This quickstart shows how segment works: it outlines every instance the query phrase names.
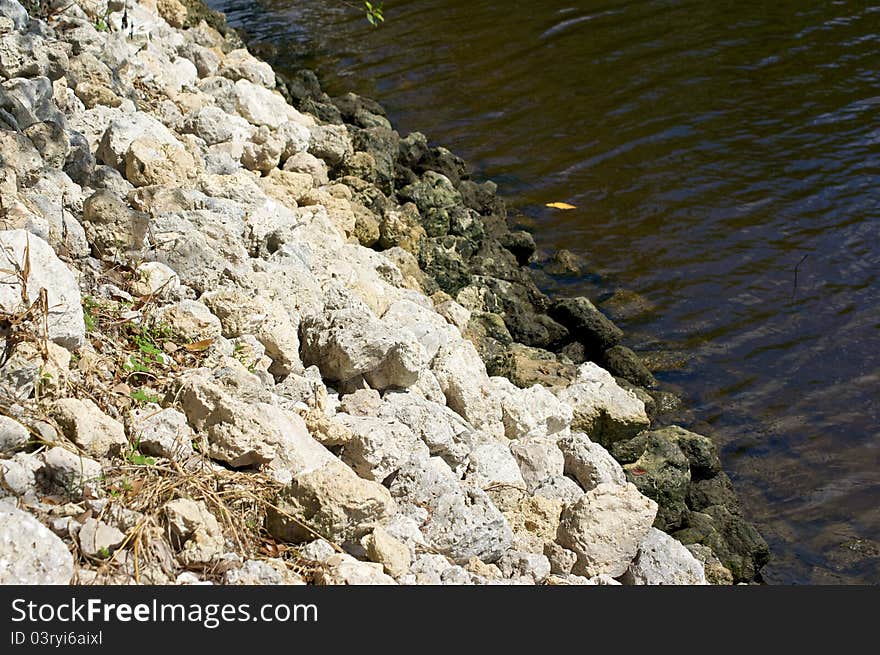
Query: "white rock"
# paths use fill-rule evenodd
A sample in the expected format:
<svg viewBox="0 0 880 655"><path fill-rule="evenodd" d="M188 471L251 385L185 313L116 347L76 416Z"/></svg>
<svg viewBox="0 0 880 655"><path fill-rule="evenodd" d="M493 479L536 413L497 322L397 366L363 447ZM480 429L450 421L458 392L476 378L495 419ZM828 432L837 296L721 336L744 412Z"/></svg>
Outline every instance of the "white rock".
<svg viewBox="0 0 880 655"><path fill-rule="evenodd" d="M255 129L249 122L237 115L228 113L219 107L212 105L206 105L186 116L183 122L182 130L187 133L194 134L204 140L209 146L229 142L245 142L254 134Z"/></svg>
<svg viewBox="0 0 880 655"><path fill-rule="evenodd" d="M275 88L275 73L270 65L257 59L245 49L236 49L228 53L223 59L220 65L218 74L233 80L244 79L267 88L271 90Z"/></svg>
<svg viewBox="0 0 880 655"><path fill-rule="evenodd" d="M191 342L207 339L214 339L222 334L221 321L201 302L187 299L174 304L163 307L155 315L157 323L166 325L173 331L175 335Z"/></svg>
<svg viewBox="0 0 880 655"><path fill-rule="evenodd" d="M463 474L469 450L467 443L472 441L472 427L453 411L446 407L410 391L406 392L390 392L385 394L384 401L379 412L381 416L391 418L409 427L428 447L430 454L442 457L457 474Z"/></svg>
<svg viewBox="0 0 880 655"><path fill-rule="evenodd" d="M326 164L305 152L309 147L310 131L306 126L298 122L288 121L280 125L276 131L276 135L283 145L281 157L285 164L284 170L308 173L320 183L327 184ZM295 166L299 166L303 169L294 171ZM301 156L291 161L297 154ZM323 166L323 178L320 174ZM291 168L286 167L289 161Z"/></svg>
<svg viewBox="0 0 880 655"><path fill-rule="evenodd" d="M469 464L466 479L483 490L496 485L510 486L520 489L525 489L526 485L517 462L506 443L491 441L476 446L469 454Z"/></svg>
<svg viewBox="0 0 880 655"><path fill-rule="evenodd" d="M294 477L290 484L283 490L275 503L278 509L269 508L267 519L267 528L274 536L294 543L308 541L320 536L339 544L358 540L394 515L397 509L389 491L378 483L359 478L349 467L337 460L317 469L305 471ZM311 528L305 529L304 524Z"/></svg>
<svg viewBox="0 0 880 655"><path fill-rule="evenodd" d="M590 361L579 367L575 382L557 392L557 397L573 409L572 429L588 434L592 440L606 445L616 441L629 438L649 427L650 423L646 413L644 404L634 393L619 386L610 373Z"/></svg>
<svg viewBox="0 0 880 655"><path fill-rule="evenodd" d="M36 502L36 478L35 473L41 469L42 463L39 458L28 453L17 453L12 458L0 460L0 498L7 496L15 496L27 503Z"/></svg>
<svg viewBox="0 0 880 655"><path fill-rule="evenodd" d="M603 483L612 483L622 485L626 484L626 478L621 466L604 447L591 441L585 434L576 432L559 439L558 446L564 455L565 473L575 478L584 490L588 491Z"/></svg>
<svg viewBox="0 0 880 655"><path fill-rule="evenodd" d="M89 518L82 525L78 533L79 545L84 554L91 557L98 557L107 558L125 539L126 535L115 527L94 518Z"/></svg>
<svg viewBox="0 0 880 655"><path fill-rule="evenodd" d="M382 564L360 561L346 554L337 553L324 561L316 576L316 583L323 585L397 585L394 579L384 573Z"/></svg>
<svg viewBox="0 0 880 655"><path fill-rule="evenodd" d="M381 482L395 472L410 458L429 458L428 448L410 428L403 424L393 420L364 416L351 416L341 412L334 419L351 430L353 436L345 444L341 459L355 470L357 474L366 479Z"/></svg>
<svg viewBox="0 0 880 655"><path fill-rule="evenodd" d="M634 485L601 484L563 510L558 533L558 543L576 553L579 558L573 570L574 574L589 577L602 574L618 577L626 571L636 554L640 544L652 526L658 507L654 501L642 495Z"/></svg>
<svg viewBox="0 0 880 655"><path fill-rule="evenodd" d="M0 585L68 585L73 575L73 558L62 540L29 514L6 502L0 502Z"/></svg>
<svg viewBox="0 0 880 655"><path fill-rule="evenodd" d="M533 584L541 584L550 574L552 568L546 555L509 550L498 560L497 565L506 578L528 578Z"/></svg>
<svg viewBox="0 0 880 655"><path fill-rule="evenodd" d="M36 474L37 480L48 493L63 494L75 499L81 498L85 495L94 496L102 483L102 466L96 461L60 447L54 447L45 452L40 456L44 465Z"/></svg>
<svg viewBox="0 0 880 655"><path fill-rule="evenodd" d="M300 343L298 335L300 317L298 312L289 310L271 289L263 289L264 293L256 296L239 289L220 289L204 294L201 299L220 319L223 335L228 338L232 338L252 333L263 346L267 355L273 360L269 369L274 375L283 376L302 372L304 367L300 359Z"/></svg>
<svg viewBox="0 0 880 655"><path fill-rule="evenodd" d="M510 450L518 465L527 489L533 491L545 481L563 475L564 469L564 456L553 437L531 437L529 438L513 440L510 444Z"/></svg>
<svg viewBox="0 0 880 655"><path fill-rule="evenodd" d="M255 126L265 126L276 129L288 121L298 122L307 125L313 122L288 104L281 95L244 79L239 79L235 83L233 92L236 112Z"/></svg>
<svg viewBox="0 0 880 655"><path fill-rule="evenodd" d="M551 478L539 484L534 491L534 495L561 501L565 504L570 504L575 502L583 496L585 492L575 481L566 476L562 475Z"/></svg>
<svg viewBox="0 0 880 655"><path fill-rule="evenodd" d="M362 375L373 388L382 390L390 387L405 388L415 383L421 370L427 363L425 350L408 332L396 332L393 327L377 319L367 306L350 296L341 298L321 315L304 317L301 324L302 356L304 365L317 364L326 380L344 382Z"/></svg>
<svg viewBox="0 0 880 655"><path fill-rule="evenodd" d="M209 444L209 456L237 467L269 464L294 474L300 471L322 465L336 458L311 437L301 417L263 402L255 402L235 397L219 383L200 373L191 375L184 383L180 395L181 403L190 425L206 434ZM240 371L249 384L259 388L259 380L245 371ZM244 369L239 362L230 363L230 367Z"/></svg>
<svg viewBox="0 0 880 655"><path fill-rule="evenodd" d="M394 325L396 329L409 331L425 350L427 361L432 360L441 346L453 341L460 341L460 334L454 327L449 325L442 316L433 311L408 300L401 300L392 304L381 318L384 323Z"/></svg>
<svg viewBox="0 0 880 655"><path fill-rule="evenodd" d="M467 570L450 562L446 557L436 554L422 554L416 558L411 567L410 573L401 579L401 584L414 585L473 584L472 577Z"/></svg>
<svg viewBox="0 0 880 655"><path fill-rule="evenodd" d="M486 562L493 562L509 547L513 539L513 533L504 516L481 489L468 485L462 486L447 464L441 458L433 457L428 460L412 462L401 468L391 484L391 492L400 504L403 513L418 521L422 521L421 530L428 544L438 552L462 563L475 556Z"/></svg>
<svg viewBox="0 0 880 655"><path fill-rule="evenodd" d="M96 157L104 163L115 168L121 172L125 173L125 158L133 142L137 139L148 138L161 145L171 145L183 150L183 146L168 128L148 114L141 112L129 115L122 115L111 122L104 132L97 150Z"/></svg>
<svg viewBox="0 0 880 655"><path fill-rule="evenodd" d="M505 378L494 377L490 379L492 386L497 392L502 408L506 437L513 439L519 439L531 436L548 436L566 431L571 423L572 409L561 402L549 391L541 385L535 385L527 389L520 389Z"/></svg>
<svg viewBox="0 0 880 655"><path fill-rule="evenodd" d="M118 421L104 414L91 399L63 398L54 402L49 411L66 435L71 441L94 457L102 457L122 452L128 444L123 425Z"/></svg>
<svg viewBox="0 0 880 655"><path fill-rule="evenodd" d="M240 585L279 585L283 584L294 585L304 585L302 578L293 572L287 570L283 561L247 560L238 568L227 571L224 580L225 584Z"/></svg>
<svg viewBox="0 0 880 655"><path fill-rule="evenodd" d="M163 299L172 295L180 286L180 278L170 267L158 262L145 262L138 265L134 271L138 283L144 286L140 289L143 295L154 295Z"/></svg>
<svg viewBox="0 0 880 655"><path fill-rule="evenodd" d="M672 537L652 527L640 543L638 553L621 579L622 584L637 585L707 585L703 566L684 545Z"/></svg>
<svg viewBox="0 0 880 655"><path fill-rule="evenodd" d="M30 439L29 433L25 427L16 421L9 417L0 415L0 452L8 453L12 453L24 447Z"/></svg>
<svg viewBox="0 0 880 655"><path fill-rule="evenodd" d="M377 527L373 532L365 537L362 542L367 554L371 561L381 564L388 575L398 578L406 573L409 569L411 561L411 554L407 545L393 536L381 527Z"/></svg>
<svg viewBox="0 0 880 655"><path fill-rule="evenodd" d="M188 424L184 414L172 408L161 409L158 405L148 405L146 408L132 410L130 433L142 453L175 460L181 460L193 454L192 441L196 435Z"/></svg>
<svg viewBox="0 0 880 655"><path fill-rule="evenodd" d="M328 559L338 552L328 541L319 538L309 542L299 548L298 551L301 557L307 560L318 562L322 562Z"/></svg>
<svg viewBox="0 0 880 655"><path fill-rule="evenodd" d="M56 343L70 350L77 350L85 344L85 328L79 288L75 275L58 257L46 241L23 230L0 231L0 311L13 315L27 310L40 299L41 291L45 290L48 307L47 330L49 338ZM29 260L29 274L26 281L26 293L22 294L22 281L18 272L23 270ZM23 306L22 295L27 296L27 306Z"/></svg>
<svg viewBox="0 0 880 655"><path fill-rule="evenodd" d="M441 347L431 363L431 368L445 394L448 406L464 418L477 429L483 429L491 434L503 433L502 414L501 405L490 384L485 366L471 342L463 340L456 343L450 343Z"/></svg>
<svg viewBox="0 0 880 655"><path fill-rule="evenodd" d="M181 548L181 560L187 564L209 563L223 551L225 543L222 531L217 520L203 501L195 501L185 498L179 498L166 503L163 510L170 529Z"/></svg>

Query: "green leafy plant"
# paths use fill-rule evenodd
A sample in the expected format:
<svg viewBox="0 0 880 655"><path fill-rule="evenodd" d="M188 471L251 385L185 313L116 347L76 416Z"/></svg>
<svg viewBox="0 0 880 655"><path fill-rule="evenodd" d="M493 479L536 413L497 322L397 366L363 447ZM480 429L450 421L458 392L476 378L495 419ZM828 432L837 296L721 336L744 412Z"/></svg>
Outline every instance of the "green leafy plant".
<svg viewBox="0 0 880 655"><path fill-rule="evenodd" d="M160 403L161 399L158 395L151 394L142 388L131 392L130 397L140 405L144 405L149 403L153 403L157 404Z"/></svg>
<svg viewBox="0 0 880 655"><path fill-rule="evenodd" d="M95 317L95 310L98 306L93 297L86 295L82 300L84 321L87 332L94 332L97 326L97 321Z"/></svg>
<svg viewBox="0 0 880 655"><path fill-rule="evenodd" d="M140 443L140 438L138 441L134 443L129 451L125 455L125 459L128 463L139 466L154 466L156 462L155 458L147 456L141 453L139 449ZM127 483L127 479L124 483Z"/></svg>
<svg viewBox="0 0 880 655"><path fill-rule="evenodd" d="M364 6L366 18L373 27L378 27L380 23L384 23L384 14L383 3L374 4L368 1L364 1Z"/></svg>

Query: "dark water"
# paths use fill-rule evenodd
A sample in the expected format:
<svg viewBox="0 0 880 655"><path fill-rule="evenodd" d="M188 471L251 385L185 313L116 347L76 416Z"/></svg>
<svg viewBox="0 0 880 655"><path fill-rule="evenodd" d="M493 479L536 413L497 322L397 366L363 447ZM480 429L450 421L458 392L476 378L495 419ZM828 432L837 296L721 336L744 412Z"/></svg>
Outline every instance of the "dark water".
<svg viewBox="0 0 880 655"><path fill-rule="evenodd" d="M353 90L382 101L402 135L415 129L464 156L529 216L540 248L566 247L583 257L602 280L556 281L567 292L602 293L621 286L643 295L656 309L645 319L622 321L636 350L678 352L682 366L657 376L686 395L702 422L694 425L712 434L723 447L724 460L750 515L767 538L774 556L764 576L775 583L880 583L880 198L880 2L661 1L386 1L386 25L374 31L355 7L344 2L212 0L255 38L274 44L284 67L315 67L331 95ZM552 200L572 203L578 209L562 213L543 206Z"/></svg>

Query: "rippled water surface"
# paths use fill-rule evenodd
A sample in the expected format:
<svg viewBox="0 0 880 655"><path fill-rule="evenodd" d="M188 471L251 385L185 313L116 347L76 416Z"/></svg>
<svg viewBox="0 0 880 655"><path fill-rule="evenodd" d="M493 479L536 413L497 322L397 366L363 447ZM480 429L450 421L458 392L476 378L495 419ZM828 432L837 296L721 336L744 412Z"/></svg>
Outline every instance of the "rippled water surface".
<svg viewBox="0 0 880 655"><path fill-rule="evenodd" d="M644 296L655 308L647 317L621 321L635 350L674 352L681 365L657 376L688 397L703 430L715 437L750 517L758 524L774 552L764 578L780 583L880 582L880 279L880 4L867 2L645 1L386 1L386 25L372 30L357 9L345 2L212 0L236 26L274 47L283 68L315 67L331 95L351 90L381 100L401 134L417 129L471 161L481 177L494 179L530 221L541 249L570 248L601 278L547 281L549 285L594 296L622 286ZM543 206L552 200L572 203L578 209L561 213Z"/></svg>

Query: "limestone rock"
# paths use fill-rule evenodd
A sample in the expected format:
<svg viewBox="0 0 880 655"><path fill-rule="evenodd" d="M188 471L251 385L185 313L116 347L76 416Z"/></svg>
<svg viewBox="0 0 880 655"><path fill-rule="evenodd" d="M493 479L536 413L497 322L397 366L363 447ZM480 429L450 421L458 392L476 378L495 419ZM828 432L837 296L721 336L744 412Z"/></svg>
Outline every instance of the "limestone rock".
<svg viewBox="0 0 880 655"><path fill-rule="evenodd" d="M49 339L70 350L79 349L85 342L85 328L79 286L73 272L59 259L46 241L23 230L8 230L0 232L0 311L13 314L26 310L40 298L41 291L45 290L48 307L47 328ZM17 271L23 271L29 262L29 274L26 281L26 289L22 290L22 281ZM23 296L27 298L27 303L24 307Z"/></svg>
<svg viewBox="0 0 880 655"><path fill-rule="evenodd" d="M203 501L195 501L185 498L179 498L165 503L164 514L172 534L177 541L181 559L186 564L205 564L211 562L224 550L225 542L221 528L217 520Z"/></svg>
<svg viewBox="0 0 880 655"><path fill-rule="evenodd" d="M391 418L405 425L426 444L431 455L440 456L454 470L463 472L466 465L469 448L468 444L472 439L473 428L454 412L448 408L411 391L386 393L378 412L381 416Z"/></svg>
<svg viewBox="0 0 880 655"><path fill-rule="evenodd" d="M650 425L643 402L632 393L621 388L614 380L610 373L591 362L587 362L579 367L575 382L569 386L557 391L557 397L573 408L572 429L588 434L592 440L606 446L616 441L630 438Z"/></svg>
<svg viewBox="0 0 880 655"><path fill-rule="evenodd" d="M132 410L130 426L130 434L142 453L175 460L182 460L193 454L192 440L195 436L193 431L188 424L184 414L172 408L161 409L158 405L149 405L145 408Z"/></svg>
<svg viewBox="0 0 880 655"><path fill-rule="evenodd" d="M47 493L63 495L75 500L87 496L95 496L102 482L102 466L96 461L60 447L54 447L41 454L43 465L36 473L36 480Z"/></svg>
<svg viewBox="0 0 880 655"><path fill-rule="evenodd" d="M387 574L395 578L399 578L409 570L411 559L409 548L403 543L394 537L381 527L377 527L373 532L365 537L363 542L367 555L371 561L381 564Z"/></svg>
<svg viewBox="0 0 880 655"><path fill-rule="evenodd" d="M125 539L125 534L118 529L102 521L90 517L82 525L78 534L80 548L85 555L96 558L107 558Z"/></svg>
<svg viewBox="0 0 880 655"><path fill-rule="evenodd" d="M399 467L412 457L421 457L427 459L429 455L428 447L405 425L393 420L362 416L351 416L341 413L336 415L335 420L350 430L350 436L344 447L341 457L359 476L369 480L381 482L397 471Z"/></svg>
<svg viewBox="0 0 880 655"><path fill-rule="evenodd" d="M323 562L323 566L316 576L316 583L322 585L393 585L397 584L394 579L384 573L382 564L357 560L349 555L340 553L332 556Z"/></svg>
<svg viewBox="0 0 880 655"><path fill-rule="evenodd" d="M303 420L300 416L260 401L258 392L250 402L239 392L233 396L234 387L225 389L223 382L194 374L183 385L180 396L182 406L191 426L207 435L209 456L237 467L271 464L276 468L294 473L323 464L335 458L310 436ZM234 360L228 364L234 371L237 366L242 380L253 388L260 388L260 380L243 369L241 364Z"/></svg>
<svg viewBox="0 0 880 655"><path fill-rule="evenodd" d="M548 390L540 385L534 385L526 389L520 389L504 378L494 376L491 380L494 389L496 389L501 403L506 437L513 439L519 439L531 436L547 436L564 432L570 425L572 418L572 408L559 400Z"/></svg>
<svg viewBox="0 0 880 655"><path fill-rule="evenodd" d="M122 452L128 444L123 425L118 421L108 416L98 408L91 399L80 400L73 398L65 398L57 401L50 407L50 412L63 431L66 437L94 457L103 457Z"/></svg>
<svg viewBox="0 0 880 655"><path fill-rule="evenodd" d="M510 545L513 539L512 530L503 515L481 489L466 485L460 485L457 478L441 458L433 458L411 462L401 468L391 484L391 493L399 502L404 513L422 523L421 530L430 546L455 561L464 563L475 557L490 563L496 560Z"/></svg>
<svg viewBox="0 0 880 655"><path fill-rule="evenodd" d="M558 543L578 554L578 560L573 570L574 574L590 577L601 574L617 577L624 573L635 556L642 541L647 534L657 513L657 504L644 496L631 484L624 486L605 483L588 492L579 500L563 510L558 533Z"/></svg>
<svg viewBox="0 0 880 655"><path fill-rule="evenodd" d="M639 546L638 553L621 579L624 584L635 585L703 585L707 584L702 564L696 559L686 547L672 537L652 527Z"/></svg>
<svg viewBox="0 0 880 655"><path fill-rule="evenodd" d="M332 381L343 382L362 375L374 389L384 389L389 387L406 388L418 380L419 373L426 363L425 349L408 333L398 333L378 319L366 305L352 300L336 308L331 308L322 315L303 318L301 325L302 358L305 365L318 364L324 377Z"/></svg>
<svg viewBox="0 0 880 655"><path fill-rule="evenodd" d="M156 315L155 319L157 323L167 325L176 337L192 342L219 337L222 331L220 320L201 302L192 300L184 300L177 303L163 307Z"/></svg>
<svg viewBox="0 0 880 655"><path fill-rule="evenodd" d="M275 503L281 511L270 508L267 517L267 527L270 533L277 538L296 543L310 540L319 535L336 543L356 541L389 519L396 511L395 503L387 489L375 482L359 478L349 467L336 460L324 466L297 474L289 485L283 490ZM310 530L304 528L302 524L309 526Z"/></svg>
<svg viewBox="0 0 880 655"><path fill-rule="evenodd" d="M271 90L275 88L275 73L270 65L257 59L244 48L230 51L223 59L218 74L233 80L244 79Z"/></svg>
<svg viewBox="0 0 880 655"><path fill-rule="evenodd" d="M110 122L103 135L98 146L96 156L99 162L112 166L122 173L126 170L126 156L133 142L138 139L147 139L148 143L160 146L173 146L182 150L182 145L167 127L147 113L138 112L130 115L124 115Z"/></svg>
<svg viewBox="0 0 880 655"><path fill-rule="evenodd" d="M149 223L149 215L133 209L121 198L109 190L102 189L89 196L83 204L83 220L86 236L96 256L111 261L125 261L140 256L145 246L145 241Z"/></svg>
<svg viewBox="0 0 880 655"><path fill-rule="evenodd" d="M68 585L73 577L73 558L63 541L29 514L6 502L0 502L0 585Z"/></svg>
<svg viewBox="0 0 880 655"><path fill-rule="evenodd" d="M469 464L466 479L483 490L497 485L503 485L523 489L527 488L517 461L510 449L505 443L494 441L489 441L475 446L469 454Z"/></svg>
<svg viewBox="0 0 880 655"><path fill-rule="evenodd" d="M448 406L477 428L485 428L491 431L503 432L501 405L489 382L485 367L474 346L468 340L455 343L450 343L440 347L431 364L431 368L445 394Z"/></svg>
<svg viewBox="0 0 880 655"><path fill-rule="evenodd" d="M592 490L600 484L609 483L622 485L626 483L626 477L621 466L604 447L591 441L584 433L573 433L558 440L558 446L564 455L564 465L565 473L575 478L585 491Z"/></svg>
<svg viewBox="0 0 880 655"><path fill-rule="evenodd" d="M130 144L124 155L125 177L136 187L154 185L174 186L192 177L197 169L197 162L187 150L175 143L164 143L154 138L135 138Z"/></svg>
<svg viewBox="0 0 880 655"><path fill-rule="evenodd" d="M512 441L510 445L510 451L517 462L524 481L528 490L534 490L542 483L548 479L563 475L565 460L563 453L558 446L554 438L538 436Z"/></svg>
<svg viewBox="0 0 880 655"><path fill-rule="evenodd" d="M28 431L23 425L9 417L0 415L0 452L10 454L21 449L26 445L30 438Z"/></svg>

